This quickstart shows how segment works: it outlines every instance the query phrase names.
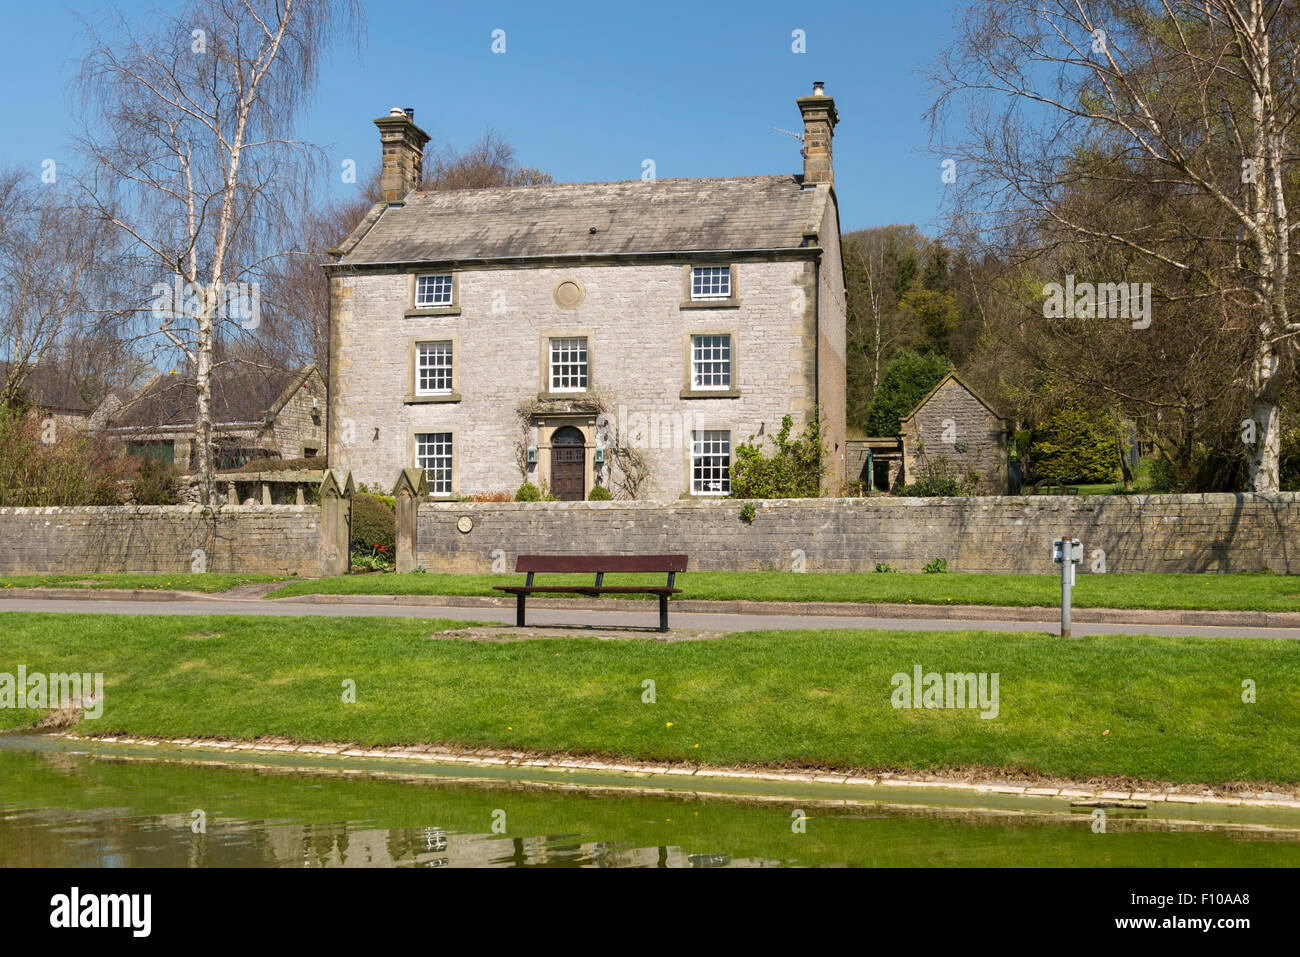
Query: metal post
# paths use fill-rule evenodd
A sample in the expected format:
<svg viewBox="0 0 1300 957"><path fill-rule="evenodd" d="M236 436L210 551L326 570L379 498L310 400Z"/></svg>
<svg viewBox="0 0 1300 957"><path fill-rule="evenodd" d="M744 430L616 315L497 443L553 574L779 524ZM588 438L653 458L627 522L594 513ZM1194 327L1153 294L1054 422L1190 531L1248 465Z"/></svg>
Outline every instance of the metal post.
<svg viewBox="0 0 1300 957"><path fill-rule="evenodd" d="M1067 538L1064 542L1064 559L1061 563L1061 638L1071 638L1071 590L1073 565L1070 559L1070 546L1071 540Z"/></svg>

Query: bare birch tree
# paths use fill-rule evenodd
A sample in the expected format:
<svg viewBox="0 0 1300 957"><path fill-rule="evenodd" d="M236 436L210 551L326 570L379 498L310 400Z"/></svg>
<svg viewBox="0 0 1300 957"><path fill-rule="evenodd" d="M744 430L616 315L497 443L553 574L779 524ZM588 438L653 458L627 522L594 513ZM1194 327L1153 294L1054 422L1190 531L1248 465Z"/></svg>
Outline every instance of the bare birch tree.
<svg viewBox="0 0 1300 957"><path fill-rule="evenodd" d="M41 361L56 356L61 338L93 332L105 313L103 301L95 295L105 237L97 222L74 204L61 184L42 182L17 170L0 172L0 361L7 363L0 385L0 405L13 405L33 369Z"/></svg>
<svg viewBox="0 0 1300 957"><path fill-rule="evenodd" d="M1100 276L1101 280L1159 279L1158 300L1169 312L1201 315L1207 340L1232 334L1214 374L1229 385L1250 417L1240 422L1241 440L1246 442L1250 488L1262 492L1279 488L1281 393L1294 365L1300 322L1291 316L1290 251L1296 171L1296 126L1300 113L1297 13L1285 0L977 0L966 8L960 35L935 66L939 94L931 113L940 150L955 162L963 215L980 216L979 237L1004 251L1026 252L1025 241L1061 261L1063 250L1118 265L1126 275ZM1123 333L1160 342L1162 321L1157 313L1150 328ZM1128 383L1101 383L1117 400L1134 398ZM956 113L964 130L950 138L944 134Z"/></svg>
<svg viewBox="0 0 1300 957"><path fill-rule="evenodd" d="M202 502L216 506L212 405L213 344L223 332L233 336L256 329L260 310L258 278L294 245L294 220L309 207L312 150L292 135L298 115L314 88L324 51L337 34L359 35L361 13L353 0L193 0L177 15L154 13L147 27L133 26L117 14L106 28L88 26L92 48L83 61L78 87L87 115L81 144L92 164L82 183L93 208L124 235L131 250L122 265L141 279L140 309L147 308L156 332L189 361L196 389L195 444Z"/></svg>

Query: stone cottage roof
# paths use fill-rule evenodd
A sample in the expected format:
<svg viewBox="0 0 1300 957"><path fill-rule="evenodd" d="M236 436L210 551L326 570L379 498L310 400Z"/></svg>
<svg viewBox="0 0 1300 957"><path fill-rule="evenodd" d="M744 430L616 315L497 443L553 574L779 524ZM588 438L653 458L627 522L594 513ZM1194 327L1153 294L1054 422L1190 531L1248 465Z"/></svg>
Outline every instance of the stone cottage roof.
<svg viewBox="0 0 1300 957"><path fill-rule="evenodd" d="M212 375L213 421L215 426L265 422L268 414L277 412L316 370L314 363L300 369L266 368L243 363L218 366ZM149 429L192 425L196 416L195 380L189 375L160 375L155 376L113 418L111 425L116 428Z"/></svg>
<svg viewBox="0 0 1300 957"><path fill-rule="evenodd" d="M31 368L21 387L22 391L31 405L50 411L76 415L84 415L90 413L90 408L75 388L67 371L47 363L38 363ZM0 361L0 390L8 380L12 366L9 361Z"/></svg>
<svg viewBox="0 0 1300 957"><path fill-rule="evenodd" d="M710 179L678 179L412 192L403 205L377 206L343 245L340 265L481 260L560 256L601 256L652 253L796 249L806 245L806 236L818 234L831 188L825 184L803 188L801 175L775 175Z"/></svg>

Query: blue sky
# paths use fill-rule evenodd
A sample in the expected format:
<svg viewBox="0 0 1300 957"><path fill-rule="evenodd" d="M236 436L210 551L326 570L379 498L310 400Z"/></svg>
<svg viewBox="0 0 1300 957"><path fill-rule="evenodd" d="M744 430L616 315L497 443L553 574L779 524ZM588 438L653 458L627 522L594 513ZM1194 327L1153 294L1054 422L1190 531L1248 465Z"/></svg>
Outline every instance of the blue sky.
<svg viewBox="0 0 1300 957"><path fill-rule="evenodd" d="M950 36L958 3L935 0L865 0L803 4L753 2L459 3L366 1L368 37L359 55L341 48L332 56L300 133L328 150L333 168L352 158L363 172L378 162L378 135L371 121L393 106L416 107L416 121L438 141L466 146L490 127L514 145L520 162L547 170L559 181L639 179L644 159L653 159L659 177L744 175L798 171L798 143L771 128L801 129L795 98L810 93L813 80L824 80L841 116L834 144L837 191L844 230L897 222L933 225L942 196L939 161L928 153L928 129L922 115L932 96L922 73ZM86 43L74 12L93 18L97 5L53 1L9 7L0 52L0 78L8 95L0 99L0 165L19 164L38 176L43 158L76 163L68 151L73 122L68 84ZM153 4L124 0L116 5L131 17L146 16ZM806 34L806 53L792 53L792 31ZM492 33L505 30L505 54L492 53Z"/></svg>

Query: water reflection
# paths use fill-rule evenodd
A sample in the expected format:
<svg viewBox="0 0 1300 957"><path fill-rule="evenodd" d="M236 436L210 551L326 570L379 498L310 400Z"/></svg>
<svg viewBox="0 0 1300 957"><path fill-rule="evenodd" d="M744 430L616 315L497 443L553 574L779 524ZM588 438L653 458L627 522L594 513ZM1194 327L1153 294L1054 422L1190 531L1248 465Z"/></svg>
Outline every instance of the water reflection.
<svg viewBox="0 0 1300 957"><path fill-rule="evenodd" d="M1300 831L1180 825L1139 814L1111 814L1105 836L1092 833L1088 815L1001 813L941 808L818 807L798 802L754 803L669 794L619 795L495 782L474 784L427 777L409 780L370 775L191 765L71 754L59 751L0 749L0 866L181 867L629 867L687 868L795 866L1300 866ZM807 809L806 833L794 833L790 824L792 807Z"/></svg>

